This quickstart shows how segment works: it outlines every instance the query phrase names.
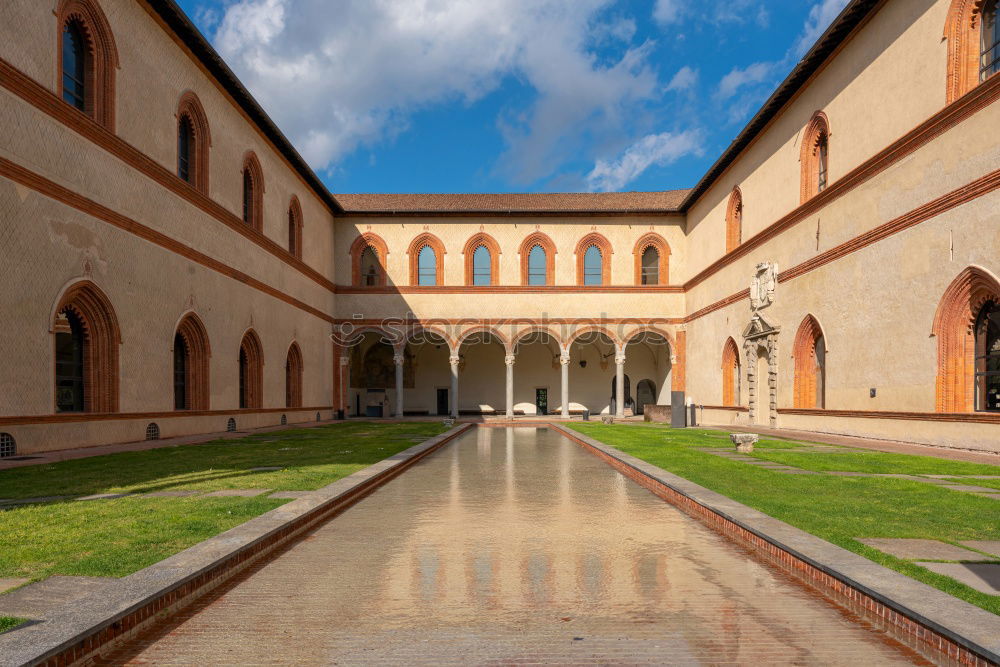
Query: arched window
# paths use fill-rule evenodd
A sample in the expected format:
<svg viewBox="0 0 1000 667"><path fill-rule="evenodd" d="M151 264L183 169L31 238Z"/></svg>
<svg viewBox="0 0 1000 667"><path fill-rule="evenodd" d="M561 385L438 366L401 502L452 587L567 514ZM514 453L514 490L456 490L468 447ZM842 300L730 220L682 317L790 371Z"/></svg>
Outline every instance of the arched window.
<svg viewBox="0 0 1000 667"><path fill-rule="evenodd" d="M826 351L825 338L819 325L814 317L807 315L800 326L795 339L793 351L794 365L794 408L825 409L826 359Z"/></svg>
<svg viewBox="0 0 1000 667"><path fill-rule="evenodd" d="M723 406L738 406L741 398L741 371L738 347L733 339L729 338L724 347L722 359L722 375L723 379L722 396Z"/></svg>
<svg viewBox="0 0 1000 667"><path fill-rule="evenodd" d="M547 259L545 250L541 245L536 245L531 248L528 257L528 264L527 281L528 285L543 286L547 284Z"/></svg>
<svg viewBox="0 0 1000 667"><path fill-rule="evenodd" d="M353 286L372 287L386 286L386 258L388 251L386 244L381 238L370 232L366 232L358 237L352 244L350 251L352 266L352 282Z"/></svg>
<svg viewBox="0 0 1000 667"><path fill-rule="evenodd" d="M299 346L294 342L290 347L287 354L285 370L286 388L286 407L293 408L302 407L302 395L303 373L304 364Z"/></svg>
<svg viewBox="0 0 1000 667"><path fill-rule="evenodd" d="M743 204L741 190L738 187L731 193L727 209L726 224L726 253L730 252L736 249L742 243L742 226Z"/></svg>
<svg viewBox="0 0 1000 667"><path fill-rule="evenodd" d="M651 232L641 237L636 244L633 251L635 262L635 285L664 285L668 283L670 249L664 238L657 233Z"/></svg>
<svg viewBox="0 0 1000 667"><path fill-rule="evenodd" d="M181 96L177 112L178 126L177 175L203 193L208 193L208 167L209 147L211 142L207 118L199 100L193 92L189 91Z"/></svg>
<svg viewBox="0 0 1000 667"><path fill-rule="evenodd" d="M646 285L655 285L659 283L659 267L660 259L658 250L653 246L649 246L642 252L641 265L641 284Z"/></svg>
<svg viewBox="0 0 1000 667"><path fill-rule="evenodd" d="M596 232L592 232L579 241L576 248L577 268L577 284L593 286L610 284L610 264L612 249L606 238ZM636 256L636 282L639 283L640 260L642 249L638 243L634 252Z"/></svg>
<svg viewBox="0 0 1000 667"><path fill-rule="evenodd" d="M251 150L245 158L242 172L243 212L242 218L245 223L257 231L263 231L263 195L264 187L262 171L258 160Z"/></svg>
<svg viewBox="0 0 1000 667"><path fill-rule="evenodd" d="M830 181L829 174L829 152L830 130L828 119L823 112L816 112L804 130L800 156L801 168L801 202L803 203L826 189Z"/></svg>
<svg viewBox="0 0 1000 667"><path fill-rule="evenodd" d="M432 234L425 232L413 239L407 252L410 266L410 284L418 286L433 286L443 284L443 259L445 252L443 244L437 237Z"/></svg>
<svg viewBox="0 0 1000 667"><path fill-rule="evenodd" d="M463 252L465 259L465 275L466 285L485 286L498 284L498 269L500 249L496 241L486 233L479 233L470 238L466 243Z"/></svg>
<svg viewBox="0 0 1000 667"><path fill-rule="evenodd" d="M120 331L115 314L106 296L91 282L83 281L66 290L56 309L53 324L55 363L55 407L57 412L87 412L108 413L118 411L118 353L120 342Z"/></svg>
<svg viewBox="0 0 1000 667"><path fill-rule="evenodd" d="M979 84L1000 71L1000 28L997 21L997 0L952 0L944 32L948 42L948 54L946 88L946 101L950 103L973 89Z"/></svg>
<svg viewBox="0 0 1000 667"><path fill-rule="evenodd" d="M492 270L492 259L488 248L480 244L475 250L473 257L473 285L480 286L488 286L491 284Z"/></svg>
<svg viewBox="0 0 1000 667"><path fill-rule="evenodd" d="M173 370L174 402L174 410L209 410L209 363L210 351L207 333L200 319L191 312L183 318L177 328L174 339L173 350L174 365Z"/></svg>
<svg viewBox="0 0 1000 667"><path fill-rule="evenodd" d="M254 331L250 330L244 335L239 352L239 407L242 409L262 407L263 374L263 364L262 347L259 339Z"/></svg>
<svg viewBox="0 0 1000 667"><path fill-rule="evenodd" d="M975 405L977 410L986 411L1000 411L1000 300L991 300L982 307L975 326Z"/></svg>
<svg viewBox="0 0 1000 667"><path fill-rule="evenodd" d="M114 97L115 73L118 67L118 56L108 21L100 8L93 0L60 0L56 12L59 35L59 58L60 68L58 80L59 94L65 102L84 113L109 130L114 130Z"/></svg>
<svg viewBox="0 0 1000 667"><path fill-rule="evenodd" d="M287 219L288 245L289 253L298 258L302 257L302 226L303 228L301 207L297 198L293 196L290 203L287 215Z"/></svg>
<svg viewBox="0 0 1000 667"><path fill-rule="evenodd" d="M520 247L519 251L521 266L521 284L535 286L554 285L554 262L556 251L554 243L546 234L536 231L525 238Z"/></svg>
<svg viewBox="0 0 1000 667"><path fill-rule="evenodd" d="M994 410L998 379L997 331L1000 318L997 305L1000 301L1000 284L994 276L977 267L968 267L959 274L947 289L937 309L932 332L937 339L938 357L936 392L936 408L938 412L970 412L976 410Z"/></svg>

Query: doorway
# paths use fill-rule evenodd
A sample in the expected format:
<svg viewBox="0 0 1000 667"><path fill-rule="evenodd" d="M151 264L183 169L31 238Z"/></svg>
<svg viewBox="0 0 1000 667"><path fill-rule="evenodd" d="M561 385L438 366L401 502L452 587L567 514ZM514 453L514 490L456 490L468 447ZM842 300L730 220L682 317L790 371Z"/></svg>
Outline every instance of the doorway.
<svg viewBox="0 0 1000 667"><path fill-rule="evenodd" d="M649 379L643 379L638 384L636 390L636 396L635 415L644 415L644 406L648 404L656 404L656 399L655 384Z"/></svg>
<svg viewBox="0 0 1000 667"><path fill-rule="evenodd" d="M438 388L436 391L436 400L437 406L436 415L449 415L449 390L446 388Z"/></svg>
<svg viewBox="0 0 1000 667"><path fill-rule="evenodd" d="M536 388L535 393L535 397L536 415L548 415L548 388Z"/></svg>

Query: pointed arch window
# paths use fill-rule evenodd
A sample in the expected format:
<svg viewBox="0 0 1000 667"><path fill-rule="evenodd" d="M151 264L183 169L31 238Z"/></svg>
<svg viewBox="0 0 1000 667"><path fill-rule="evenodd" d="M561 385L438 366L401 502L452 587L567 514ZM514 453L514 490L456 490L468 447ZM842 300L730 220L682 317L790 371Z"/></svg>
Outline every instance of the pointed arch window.
<svg viewBox="0 0 1000 667"><path fill-rule="evenodd" d="M54 335L55 407L57 412L94 412L101 413L118 412L118 352L120 344L120 331L116 316L107 297L91 282L83 281L68 289L57 306L51 331Z"/></svg>
<svg viewBox="0 0 1000 667"><path fill-rule="evenodd" d="M57 314L55 327L56 373L56 412L84 412L86 384L84 379L85 369L84 361L86 342L83 323L76 313L71 309L65 309Z"/></svg>
<svg viewBox="0 0 1000 667"><path fill-rule="evenodd" d="M659 283L659 265L660 261L659 252L654 246L650 245L643 251L641 259L641 285L655 285Z"/></svg>
<svg viewBox="0 0 1000 667"><path fill-rule="evenodd" d="M303 224L301 207L297 198L293 196L288 209L287 216L288 249L290 254L301 259L303 247Z"/></svg>
<svg viewBox="0 0 1000 667"><path fill-rule="evenodd" d="M980 57L979 80L983 81L1000 71L1000 25L997 20L997 0L987 0L984 5L982 11L980 38Z"/></svg>
<svg viewBox="0 0 1000 667"><path fill-rule="evenodd" d="M297 344L293 343L290 347L286 359L285 373L286 385L286 407L291 408L295 408L302 407L303 363L301 351Z"/></svg>
<svg viewBox="0 0 1000 667"><path fill-rule="evenodd" d="M730 195L729 203L727 208L726 229L726 253L731 252L737 248L742 242L742 227L743 203L741 190L737 187Z"/></svg>
<svg viewBox="0 0 1000 667"><path fill-rule="evenodd" d="M262 348L260 340L254 331L250 330L244 336L239 349L239 408L243 409L262 408L263 374L263 367Z"/></svg>
<svg viewBox="0 0 1000 667"><path fill-rule="evenodd" d="M264 186L262 169L256 156L251 151L245 158L242 173L242 197L243 203L242 216L243 222L257 231L263 231L263 198Z"/></svg>
<svg viewBox="0 0 1000 667"><path fill-rule="evenodd" d="M173 366L174 410L187 410L189 405L188 381L190 352L183 337L179 333L175 335L173 351L174 362Z"/></svg>
<svg viewBox="0 0 1000 667"><path fill-rule="evenodd" d="M528 257L528 267L527 278L528 285L537 286L543 286L547 284L547 259L545 249L540 245L536 245L531 248Z"/></svg>
<svg viewBox="0 0 1000 667"><path fill-rule="evenodd" d="M793 346L794 370L794 407L808 409L825 409L826 363L826 352L825 337L817 320L808 314L800 326Z"/></svg>
<svg viewBox="0 0 1000 667"><path fill-rule="evenodd" d="M519 251L521 267L521 285L544 286L554 284L554 265L556 250L554 242L545 234L537 230L522 241Z"/></svg>
<svg viewBox="0 0 1000 667"><path fill-rule="evenodd" d="M495 240L487 234L481 232L475 235L468 240L463 250L465 261L465 279L466 285L481 286L497 285L499 273L498 268L500 251L499 246Z"/></svg>
<svg viewBox="0 0 1000 667"><path fill-rule="evenodd" d="M806 127L803 135L800 158L801 168L801 202L804 203L827 188L830 182L829 167L830 135L830 125L826 116L822 111L816 112Z"/></svg>
<svg viewBox="0 0 1000 667"><path fill-rule="evenodd" d="M86 111L87 85L88 75L88 47L84 29L79 20L69 20L64 26L62 38L62 88L64 101L81 111Z"/></svg>
<svg viewBox="0 0 1000 667"><path fill-rule="evenodd" d="M187 182L192 182L193 172L191 163L194 150L194 130L190 117L184 115L179 119L178 128L178 176L183 180Z"/></svg>
<svg viewBox="0 0 1000 667"><path fill-rule="evenodd" d="M576 247L577 285L593 286L606 285L610 284L610 268L612 250L611 245L605 237L596 232L592 232L580 240ZM638 285L640 278L640 261L641 253L645 246L644 241L640 240L633 252L636 258L636 281Z"/></svg>
<svg viewBox="0 0 1000 667"><path fill-rule="evenodd" d="M199 318L191 312L182 319L176 330L173 345L173 372L174 410L209 410L209 361L210 351L207 333Z"/></svg>
<svg viewBox="0 0 1000 667"><path fill-rule="evenodd" d="M410 284L417 286L435 286L443 284L443 260L445 253L444 245L437 237L427 231L413 238L407 251L409 263Z"/></svg>
<svg viewBox="0 0 1000 667"><path fill-rule="evenodd" d="M82 112L109 130L114 130L114 101L115 73L118 67L118 56L110 26L99 6L94 0L60 0L56 9L59 40L58 45L59 55L58 94L66 103Z"/></svg>
<svg viewBox="0 0 1000 667"><path fill-rule="evenodd" d="M488 286L491 284L492 270L492 258L489 250L485 245L480 245L475 249L473 257L473 285L480 286Z"/></svg>
<svg viewBox="0 0 1000 667"><path fill-rule="evenodd" d="M350 248L352 279L352 285L360 287L381 287L386 285L387 278L386 271L386 264L388 249L384 241L374 233L366 232L355 239Z"/></svg>
<svg viewBox="0 0 1000 667"><path fill-rule="evenodd" d="M177 176L200 191L207 194L208 190L208 169L209 147L211 142L207 118L198 98L193 92L189 91L182 95L178 104L177 117Z"/></svg>
<svg viewBox="0 0 1000 667"><path fill-rule="evenodd" d="M723 389L722 394L723 406L733 407L738 405L741 398L741 370L738 347L733 339L729 338L724 347L722 361Z"/></svg>

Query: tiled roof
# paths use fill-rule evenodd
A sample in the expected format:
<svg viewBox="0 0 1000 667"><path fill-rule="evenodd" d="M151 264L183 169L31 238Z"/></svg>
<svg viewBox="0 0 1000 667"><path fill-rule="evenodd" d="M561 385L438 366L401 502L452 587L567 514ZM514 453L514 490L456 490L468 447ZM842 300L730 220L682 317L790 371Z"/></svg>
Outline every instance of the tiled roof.
<svg viewBox="0 0 1000 667"><path fill-rule="evenodd" d="M689 190L672 190L657 192L562 193L531 193L417 194L336 194L337 200L348 213L480 213L529 213L552 212L610 213L623 212L676 212Z"/></svg>

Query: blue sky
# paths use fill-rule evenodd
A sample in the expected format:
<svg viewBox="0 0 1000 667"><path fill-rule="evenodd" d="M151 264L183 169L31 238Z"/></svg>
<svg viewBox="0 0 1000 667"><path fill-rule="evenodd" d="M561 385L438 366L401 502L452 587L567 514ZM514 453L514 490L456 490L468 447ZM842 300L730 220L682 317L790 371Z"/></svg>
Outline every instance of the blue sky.
<svg viewBox="0 0 1000 667"><path fill-rule="evenodd" d="M183 7L333 192L519 192L659 190L692 187L848 1L845 0L179 0Z"/></svg>

